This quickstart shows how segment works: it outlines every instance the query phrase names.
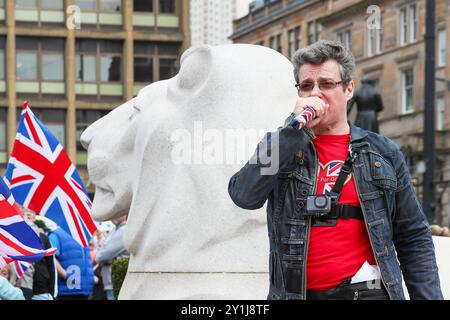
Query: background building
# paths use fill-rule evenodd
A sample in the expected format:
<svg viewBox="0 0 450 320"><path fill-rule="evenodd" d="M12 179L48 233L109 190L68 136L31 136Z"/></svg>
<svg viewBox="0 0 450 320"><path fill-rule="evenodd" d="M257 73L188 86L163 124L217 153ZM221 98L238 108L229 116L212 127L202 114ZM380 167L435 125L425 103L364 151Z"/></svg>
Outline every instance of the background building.
<svg viewBox="0 0 450 320"><path fill-rule="evenodd" d="M0 0L0 166L3 174L16 133L17 120L24 100L28 100L33 111L56 136L63 145L85 181L89 192L93 192L93 188L89 183L86 170L87 155L79 142L81 132L96 120L135 95L142 88L152 82L171 77L177 73L180 55L189 45L189 15L188 2L182 0L7 0Z"/></svg>
<svg viewBox="0 0 450 320"><path fill-rule="evenodd" d="M320 39L339 40L351 49L356 59L357 72L355 81L357 88L366 74L376 80L376 85L384 100L385 109L380 115L380 131L398 144L405 155L413 177L418 184L416 189L420 198L422 193L421 185L424 171L423 154L423 124L425 68L425 47L424 42L426 11L426 0L372 0L368 1L354 0L261 0L252 2L249 14L234 21L234 32L231 38L234 42L259 44L273 48L290 58L297 49L304 47ZM450 23L450 0L436 0L436 154L437 160L435 174L436 188L437 222L448 226L450 222L449 208L450 194L450 116L446 109L450 102L450 75L449 54L447 47ZM354 110L349 118L354 120Z"/></svg>
<svg viewBox="0 0 450 320"><path fill-rule="evenodd" d="M232 32L232 20L237 18L237 4L238 0L229 0L225 1L221 0L190 0L190 13L191 35L191 42L192 46L196 46L204 44L217 45L231 43L231 42L228 38Z"/></svg>

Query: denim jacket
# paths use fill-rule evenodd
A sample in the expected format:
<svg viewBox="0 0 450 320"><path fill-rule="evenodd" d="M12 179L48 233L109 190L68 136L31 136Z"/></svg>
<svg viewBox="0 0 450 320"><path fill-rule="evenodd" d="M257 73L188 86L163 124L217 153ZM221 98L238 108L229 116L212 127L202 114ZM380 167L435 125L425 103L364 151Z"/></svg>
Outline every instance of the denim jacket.
<svg viewBox="0 0 450 320"><path fill-rule="evenodd" d="M413 188L409 172L403 156L397 145L385 137L349 124L352 150L356 155L352 168L353 175L372 249L381 274L382 282L387 290L391 300L405 300L401 281L403 276L411 299L443 299L441 291L432 237L427 220ZM267 200L267 222L270 247L269 263L270 285L268 299L306 299L306 270L311 218L304 216L307 195L315 194L318 159L312 141L314 135L308 127L298 130L289 125L293 115L291 114L284 126L272 133L267 133L263 140L259 143L255 153L242 169L231 177L228 188L229 193L235 205L248 210L261 208ZM265 154L269 158L278 152L277 171L272 174L262 173L263 169L274 164L262 159Z"/></svg>

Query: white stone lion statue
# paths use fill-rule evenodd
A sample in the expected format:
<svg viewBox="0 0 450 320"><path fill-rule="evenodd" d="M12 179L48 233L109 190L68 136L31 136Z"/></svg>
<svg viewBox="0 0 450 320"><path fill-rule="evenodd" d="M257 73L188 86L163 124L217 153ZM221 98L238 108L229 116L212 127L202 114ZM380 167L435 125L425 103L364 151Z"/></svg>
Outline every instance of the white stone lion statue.
<svg viewBox="0 0 450 320"><path fill-rule="evenodd" d="M89 127L83 134L81 140L88 152L88 169L90 178L96 189L93 205L93 215L96 220L108 220L125 214L129 215L123 242L131 254L128 272L120 293L119 299L265 299L268 291L268 243L265 208L253 211L242 210L233 204L227 190L229 179L251 156L257 143L266 131L275 131L292 111L297 98L292 66L288 59L272 49L254 45L233 44L213 47L203 46L190 49L183 54L179 74L169 80L156 82L142 89L135 98L118 107Z"/></svg>

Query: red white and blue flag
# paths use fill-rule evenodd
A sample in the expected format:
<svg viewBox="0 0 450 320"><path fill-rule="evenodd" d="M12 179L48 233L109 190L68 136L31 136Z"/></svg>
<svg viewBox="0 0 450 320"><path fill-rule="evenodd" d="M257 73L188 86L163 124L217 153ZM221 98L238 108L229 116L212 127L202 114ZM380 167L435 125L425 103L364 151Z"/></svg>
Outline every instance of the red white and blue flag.
<svg viewBox="0 0 450 320"><path fill-rule="evenodd" d="M18 203L35 212L50 219L67 232L79 243L84 247L88 245L90 238L97 228L91 216L92 203L85 189L79 174L60 143L34 114L25 102L23 106L17 133L10 159L6 170L5 177L9 182L9 186Z"/></svg>
<svg viewBox="0 0 450 320"><path fill-rule="evenodd" d="M4 180L0 177L0 267L18 260L29 262L34 262L39 260L46 256L52 255L57 250L53 248L44 250L41 241L36 233L25 221L23 215L20 210Z"/></svg>
<svg viewBox="0 0 450 320"><path fill-rule="evenodd" d="M318 194L330 195L336 181L337 181L339 174L344 162L339 160L335 160L327 163L328 164L323 165L319 162L318 178L318 182L317 186ZM350 180L351 176L350 174L344 183L344 186Z"/></svg>
<svg viewBox="0 0 450 320"><path fill-rule="evenodd" d="M13 271L15 275L15 279L16 281L20 280L23 276L25 272L31 264L31 263L23 261L14 261L10 263L10 266Z"/></svg>

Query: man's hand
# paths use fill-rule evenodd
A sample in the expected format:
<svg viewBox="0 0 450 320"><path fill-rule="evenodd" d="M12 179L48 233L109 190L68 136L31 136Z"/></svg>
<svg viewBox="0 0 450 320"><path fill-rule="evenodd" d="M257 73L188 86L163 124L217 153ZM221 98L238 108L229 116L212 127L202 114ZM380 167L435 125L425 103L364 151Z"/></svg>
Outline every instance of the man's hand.
<svg viewBox="0 0 450 320"><path fill-rule="evenodd" d="M293 112L297 115L301 114L305 108L309 106L310 107L314 109L316 113L316 118L307 124L308 127L312 129L315 126L321 121L321 117L327 112L329 108L329 104L324 102L323 100L318 97L313 96L315 97L302 97L297 100L296 105Z"/></svg>

